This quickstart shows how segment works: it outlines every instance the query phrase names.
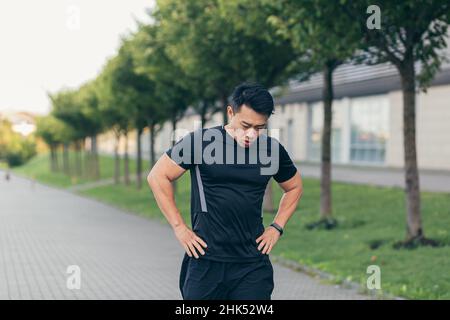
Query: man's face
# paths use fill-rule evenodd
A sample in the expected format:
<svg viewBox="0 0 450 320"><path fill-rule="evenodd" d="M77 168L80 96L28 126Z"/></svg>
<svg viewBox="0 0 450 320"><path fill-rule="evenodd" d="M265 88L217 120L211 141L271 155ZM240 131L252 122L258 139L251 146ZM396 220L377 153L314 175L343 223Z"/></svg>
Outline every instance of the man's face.
<svg viewBox="0 0 450 320"><path fill-rule="evenodd" d="M244 104L241 107L237 113L234 113L232 107L230 106L227 107L227 112L229 119L229 123L228 127L233 130L232 134L236 140L241 146L245 147L249 147L251 143L255 141L262 132L261 128L262 129L267 128L267 122L269 117L266 115L258 113L251 108Z"/></svg>

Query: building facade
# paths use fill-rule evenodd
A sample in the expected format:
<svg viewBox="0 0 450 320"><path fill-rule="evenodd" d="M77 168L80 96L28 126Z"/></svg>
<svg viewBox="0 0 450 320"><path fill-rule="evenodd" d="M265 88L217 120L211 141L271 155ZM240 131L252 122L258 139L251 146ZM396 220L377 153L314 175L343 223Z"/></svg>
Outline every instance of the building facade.
<svg viewBox="0 0 450 320"><path fill-rule="evenodd" d="M376 66L352 65L343 65L336 70L334 76L334 89L332 137L332 159L335 164L348 165L357 165L399 168L403 166L403 105L400 79L397 70L391 65L385 64ZM274 92L276 107L275 114L270 118L269 125L270 129L278 129L279 139L286 148L293 159L299 162L319 162L323 119L322 90L321 75L316 75L306 82L299 83L291 82L287 91L280 95ZM426 92L419 92L416 97L418 166L422 169L450 171L450 64L443 66ZM168 121L155 139L155 150L158 157L171 145L172 129ZM185 116L178 124L179 134L194 130L200 122L200 117L189 109ZM112 134L105 134L100 137L100 147L103 152L112 153L114 144ZM144 158L148 158L149 150L149 132L144 130L142 141ZM219 113L212 116L211 120L206 123L206 127L214 126L222 123L222 115ZM134 154L136 147L136 136L132 132L129 136L129 151ZM121 151L125 142L121 140Z"/></svg>
<svg viewBox="0 0 450 320"><path fill-rule="evenodd" d="M403 142L403 103L399 77L395 69L387 64L378 66L344 66L336 71L334 91L332 137L332 159L334 163L349 165L363 165L393 167L402 167L404 163ZM323 120L323 105L320 99L322 87L319 79L312 79L309 83L295 87L287 94L277 99L277 111L271 120L272 126L281 128L281 140L296 160L315 162L320 161L320 149ZM416 96L417 128L416 137L419 169L450 170L450 68L446 67L438 73L427 92L418 92Z"/></svg>

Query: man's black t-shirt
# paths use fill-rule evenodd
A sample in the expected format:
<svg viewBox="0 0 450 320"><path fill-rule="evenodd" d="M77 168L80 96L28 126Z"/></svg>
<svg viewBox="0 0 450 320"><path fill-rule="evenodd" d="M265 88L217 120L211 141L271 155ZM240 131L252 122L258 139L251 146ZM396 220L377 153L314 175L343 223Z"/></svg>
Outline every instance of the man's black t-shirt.
<svg viewBox="0 0 450 320"><path fill-rule="evenodd" d="M263 198L267 184L271 177L278 182L283 182L293 177L297 170L284 147L274 138L264 134L259 135L249 148L242 147L237 142L225 129L223 125L209 128L201 128L187 134L172 147L166 150L166 154L184 169L190 170L191 180L191 214L192 230L207 243L205 254L202 258L228 262L247 262L259 260L266 255L257 249L256 239L264 232L262 210Z"/></svg>

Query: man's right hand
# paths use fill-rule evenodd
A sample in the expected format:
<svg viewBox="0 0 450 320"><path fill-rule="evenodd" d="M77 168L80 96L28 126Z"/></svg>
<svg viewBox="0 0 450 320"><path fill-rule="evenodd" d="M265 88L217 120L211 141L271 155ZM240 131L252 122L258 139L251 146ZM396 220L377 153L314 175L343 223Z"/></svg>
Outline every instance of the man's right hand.
<svg viewBox="0 0 450 320"><path fill-rule="evenodd" d="M205 252L202 247L207 248L207 244L199 237L185 224L182 224L173 228L175 234L177 238L190 258L193 254L198 260L199 256L197 250L204 256Z"/></svg>

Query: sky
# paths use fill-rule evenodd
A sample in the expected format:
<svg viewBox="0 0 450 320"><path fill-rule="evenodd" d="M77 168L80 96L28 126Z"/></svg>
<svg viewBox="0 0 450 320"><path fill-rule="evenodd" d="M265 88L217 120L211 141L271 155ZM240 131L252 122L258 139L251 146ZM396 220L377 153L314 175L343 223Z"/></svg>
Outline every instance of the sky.
<svg viewBox="0 0 450 320"><path fill-rule="evenodd" d="M2 0L0 4L0 111L26 111L42 114L50 112L50 104L46 92L54 92L66 87L76 88L85 81L95 78L102 68L107 59L116 53L120 42L120 37L136 29L135 20L150 22L146 10L154 6L154 0L128 0L124 1L92 0Z"/></svg>

